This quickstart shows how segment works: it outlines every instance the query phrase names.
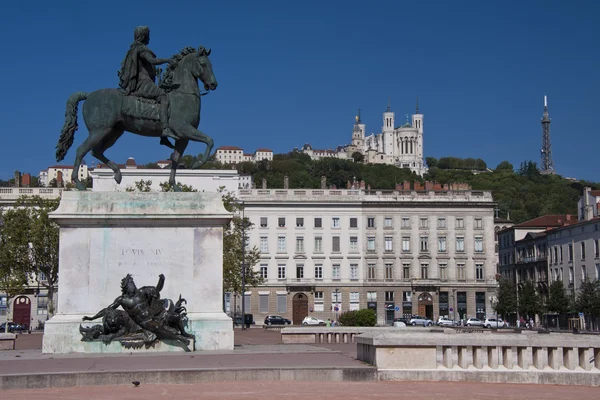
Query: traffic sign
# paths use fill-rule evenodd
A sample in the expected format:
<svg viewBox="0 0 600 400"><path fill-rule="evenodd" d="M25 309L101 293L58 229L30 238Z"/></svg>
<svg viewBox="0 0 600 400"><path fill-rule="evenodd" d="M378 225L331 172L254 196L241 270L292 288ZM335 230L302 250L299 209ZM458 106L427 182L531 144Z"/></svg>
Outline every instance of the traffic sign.
<svg viewBox="0 0 600 400"><path fill-rule="evenodd" d="M397 305L395 308L395 311L399 311L400 309L399 305L398 307Z"/></svg>
<svg viewBox="0 0 600 400"><path fill-rule="evenodd" d="M335 312L339 311L339 307L337 306L335 306L334 309L334 311L337 311Z"/></svg>
<svg viewBox="0 0 600 400"><path fill-rule="evenodd" d="M453 310L452 306L449 310L451 313Z"/></svg>

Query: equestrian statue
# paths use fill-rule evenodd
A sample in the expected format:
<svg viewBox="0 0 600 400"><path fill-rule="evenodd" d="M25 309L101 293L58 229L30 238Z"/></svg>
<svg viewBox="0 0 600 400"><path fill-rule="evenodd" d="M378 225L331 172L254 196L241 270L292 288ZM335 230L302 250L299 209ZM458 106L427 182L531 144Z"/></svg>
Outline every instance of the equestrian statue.
<svg viewBox="0 0 600 400"><path fill-rule="evenodd" d="M134 41L127 53L118 73L119 89L101 89L90 93L84 92L73 93L67 101L64 124L56 149L56 161L62 161L73 143L75 132L78 128L77 117L78 103L84 100L82 114L89 133L84 142L77 148L72 178L78 190L86 190L78 175L80 164L88 152L113 170L115 182L120 183L122 178L119 167L105 156L104 152L113 145L125 131L148 137L160 137L161 144L173 149L169 184L177 190L175 175L180 160L190 140L205 143L206 148L202 156L191 168L198 168L207 161L214 145L213 139L199 131L201 96L217 88L218 84L214 75L209 57L211 51L201 46L197 49L188 46L169 59L159 58L149 49L150 31L148 27L141 26L134 29ZM161 71L154 67L163 64L169 64L158 85L154 82ZM206 93L199 93L198 78L203 82ZM175 139L174 146L168 139Z"/></svg>

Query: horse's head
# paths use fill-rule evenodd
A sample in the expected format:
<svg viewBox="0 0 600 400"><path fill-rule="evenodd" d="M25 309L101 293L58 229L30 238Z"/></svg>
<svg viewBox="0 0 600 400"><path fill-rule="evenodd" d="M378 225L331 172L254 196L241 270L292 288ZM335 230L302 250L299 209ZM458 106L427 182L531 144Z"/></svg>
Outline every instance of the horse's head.
<svg viewBox="0 0 600 400"><path fill-rule="evenodd" d="M192 71L195 77L199 78L203 82L205 90L215 90L218 85L217 81L212 70L212 64L208 56L210 55L211 51L210 49L206 49L201 45L195 53L194 62L194 67Z"/></svg>

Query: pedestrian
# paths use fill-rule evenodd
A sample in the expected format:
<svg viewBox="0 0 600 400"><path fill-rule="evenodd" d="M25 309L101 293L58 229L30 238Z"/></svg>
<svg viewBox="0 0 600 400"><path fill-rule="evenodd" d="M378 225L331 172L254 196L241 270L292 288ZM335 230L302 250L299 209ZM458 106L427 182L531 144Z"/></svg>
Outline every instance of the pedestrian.
<svg viewBox="0 0 600 400"><path fill-rule="evenodd" d="M331 320L328 318L326 322L326 326L329 327L331 327Z"/></svg>
<svg viewBox="0 0 600 400"><path fill-rule="evenodd" d="M534 321L533 318L530 318L529 324L529 328L532 329L533 329L534 325Z"/></svg>

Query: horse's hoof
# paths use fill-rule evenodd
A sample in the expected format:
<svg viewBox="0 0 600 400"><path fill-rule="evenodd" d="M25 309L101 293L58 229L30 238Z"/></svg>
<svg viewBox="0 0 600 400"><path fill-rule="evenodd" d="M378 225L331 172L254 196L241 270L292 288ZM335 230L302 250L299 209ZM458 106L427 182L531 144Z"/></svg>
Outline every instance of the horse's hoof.
<svg viewBox="0 0 600 400"><path fill-rule="evenodd" d="M182 190L180 186L179 185L175 185L174 187L173 185L173 191L176 192L182 192Z"/></svg>
<svg viewBox="0 0 600 400"><path fill-rule="evenodd" d="M114 180L118 183L116 184L120 184L122 180L122 176L120 172L118 172L114 174Z"/></svg>
<svg viewBox="0 0 600 400"><path fill-rule="evenodd" d="M197 169L201 167L205 162L201 161L197 161L192 165L192 169Z"/></svg>
<svg viewBox="0 0 600 400"><path fill-rule="evenodd" d="M87 189L83 183L79 181L76 181L76 189L80 191L86 191Z"/></svg>

